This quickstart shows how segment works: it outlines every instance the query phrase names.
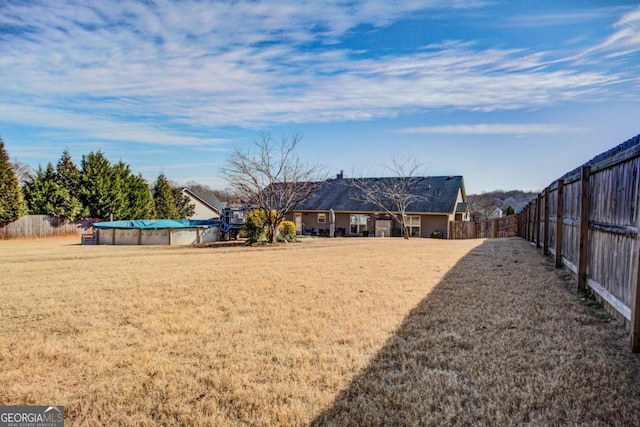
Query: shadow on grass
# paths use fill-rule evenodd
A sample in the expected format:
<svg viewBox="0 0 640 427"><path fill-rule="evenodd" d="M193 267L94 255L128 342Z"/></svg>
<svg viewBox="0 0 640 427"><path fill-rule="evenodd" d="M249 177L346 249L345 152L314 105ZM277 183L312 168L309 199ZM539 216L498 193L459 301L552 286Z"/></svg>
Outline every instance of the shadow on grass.
<svg viewBox="0 0 640 427"><path fill-rule="evenodd" d="M443 279L430 295L411 311L400 327L368 365L311 425L317 426L334 425L338 426L497 425L635 425L640 412L637 361L615 335L620 332L600 320L574 296L568 293L563 282L553 270L552 265L525 241L516 238L488 240L465 256Z"/></svg>

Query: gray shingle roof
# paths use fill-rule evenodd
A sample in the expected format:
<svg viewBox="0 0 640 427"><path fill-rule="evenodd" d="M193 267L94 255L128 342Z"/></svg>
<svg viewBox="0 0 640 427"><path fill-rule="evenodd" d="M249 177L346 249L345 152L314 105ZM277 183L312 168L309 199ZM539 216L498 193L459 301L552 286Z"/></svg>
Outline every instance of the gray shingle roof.
<svg viewBox="0 0 640 427"><path fill-rule="evenodd" d="M213 193L195 190L189 188L185 188L184 191L188 192L192 196L198 199L202 202L208 205L218 212L222 211L222 203Z"/></svg>
<svg viewBox="0 0 640 427"><path fill-rule="evenodd" d="M352 178L340 178L325 181L320 184L314 195L296 210L325 211L332 209L336 211L363 212L376 212L382 210L371 203L363 202L358 200L359 189L353 184L356 179ZM458 192L463 184L463 176L442 176L438 177L416 177L415 193L424 197L424 199L411 204L408 212L454 213ZM403 178L364 178L365 181L374 180L379 184L384 184L385 181L390 183Z"/></svg>
<svg viewBox="0 0 640 427"><path fill-rule="evenodd" d="M463 213L468 211L469 209L469 205L468 203L464 203L460 202L462 203L458 203L456 208L456 212L460 213L461 212Z"/></svg>

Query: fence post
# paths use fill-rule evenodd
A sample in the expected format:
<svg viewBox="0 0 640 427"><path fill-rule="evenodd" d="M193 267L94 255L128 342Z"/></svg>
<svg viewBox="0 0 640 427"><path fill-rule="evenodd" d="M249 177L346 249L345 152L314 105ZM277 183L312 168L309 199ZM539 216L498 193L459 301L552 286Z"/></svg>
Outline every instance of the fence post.
<svg viewBox="0 0 640 427"><path fill-rule="evenodd" d="M540 211L541 197L540 192L537 196L536 202L535 215L535 234L536 248L540 248L541 247L540 242Z"/></svg>
<svg viewBox="0 0 640 427"><path fill-rule="evenodd" d="M493 238L497 238L498 236L498 219L494 219L492 222L492 228L491 237Z"/></svg>
<svg viewBox="0 0 640 427"><path fill-rule="evenodd" d="M532 202L530 202L527 206L527 210L526 233L526 237L527 241L531 241L531 210Z"/></svg>
<svg viewBox="0 0 640 427"><path fill-rule="evenodd" d="M586 290L588 251L588 239L590 208L590 166L583 166L581 172L581 205L579 235L579 249L578 272L578 290Z"/></svg>
<svg viewBox="0 0 640 427"><path fill-rule="evenodd" d="M534 219L535 207L534 208L535 201L531 201L529 208L529 241L534 242L535 238L535 223Z"/></svg>
<svg viewBox="0 0 640 427"><path fill-rule="evenodd" d="M558 180L557 199L556 219L555 262L555 268L562 268L562 250L563 228L563 194L564 180Z"/></svg>
<svg viewBox="0 0 640 427"><path fill-rule="evenodd" d="M637 353L640 352L640 272L640 235L636 237L636 260L635 258L636 265L632 283L633 289L631 304L630 341L630 346L633 352ZM638 215L638 222L640 226L640 215Z"/></svg>
<svg viewBox="0 0 640 427"><path fill-rule="evenodd" d="M543 254L548 256L549 252L549 225L550 221L549 214L549 188L547 187L544 191L544 226L543 249Z"/></svg>

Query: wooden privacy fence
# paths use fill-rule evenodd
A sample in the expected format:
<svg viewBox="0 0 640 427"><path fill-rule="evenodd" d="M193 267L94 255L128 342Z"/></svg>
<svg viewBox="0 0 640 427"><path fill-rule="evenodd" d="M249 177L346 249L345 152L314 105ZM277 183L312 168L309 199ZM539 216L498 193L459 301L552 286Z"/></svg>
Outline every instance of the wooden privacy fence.
<svg viewBox="0 0 640 427"><path fill-rule="evenodd" d="M507 237L514 237L518 235L518 219L517 215L510 215L510 216L474 222L470 221L454 221L450 222L450 239L456 239L494 238Z"/></svg>
<svg viewBox="0 0 640 427"><path fill-rule="evenodd" d="M71 222L46 215L27 215L13 222L4 225L0 227L0 240L24 238L40 238L76 235L80 236L86 229L90 228L92 224L98 220L92 219L81 221Z"/></svg>
<svg viewBox="0 0 640 427"><path fill-rule="evenodd" d="M630 345L635 352L640 352L640 295L638 287L640 279L640 240L638 230L640 226L640 135L598 156L583 166L567 174L550 185L523 209L518 215L519 235L532 242L546 254L554 255L556 268L564 266L574 274L580 290L591 289L609 312L628 326L630 333Z"/></svg>

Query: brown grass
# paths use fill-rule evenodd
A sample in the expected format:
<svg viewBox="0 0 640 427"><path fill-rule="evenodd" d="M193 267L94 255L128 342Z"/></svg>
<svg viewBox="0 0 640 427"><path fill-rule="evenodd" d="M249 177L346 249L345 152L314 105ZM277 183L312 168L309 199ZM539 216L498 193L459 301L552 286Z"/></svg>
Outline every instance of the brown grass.
<svg viewBox="0 0 640 427"><path fill-rule="evenodd" d="M526 242L514 239L490 241L442 241L427 239L328 239L274 248L80 247L75 240L0 242L3 275L0 279L0 404L65 405L67 425L479 425L635 424L640 411L638 362L621 339L624 332L598 318L596 313L567 291L563 282Z"/></svg>

